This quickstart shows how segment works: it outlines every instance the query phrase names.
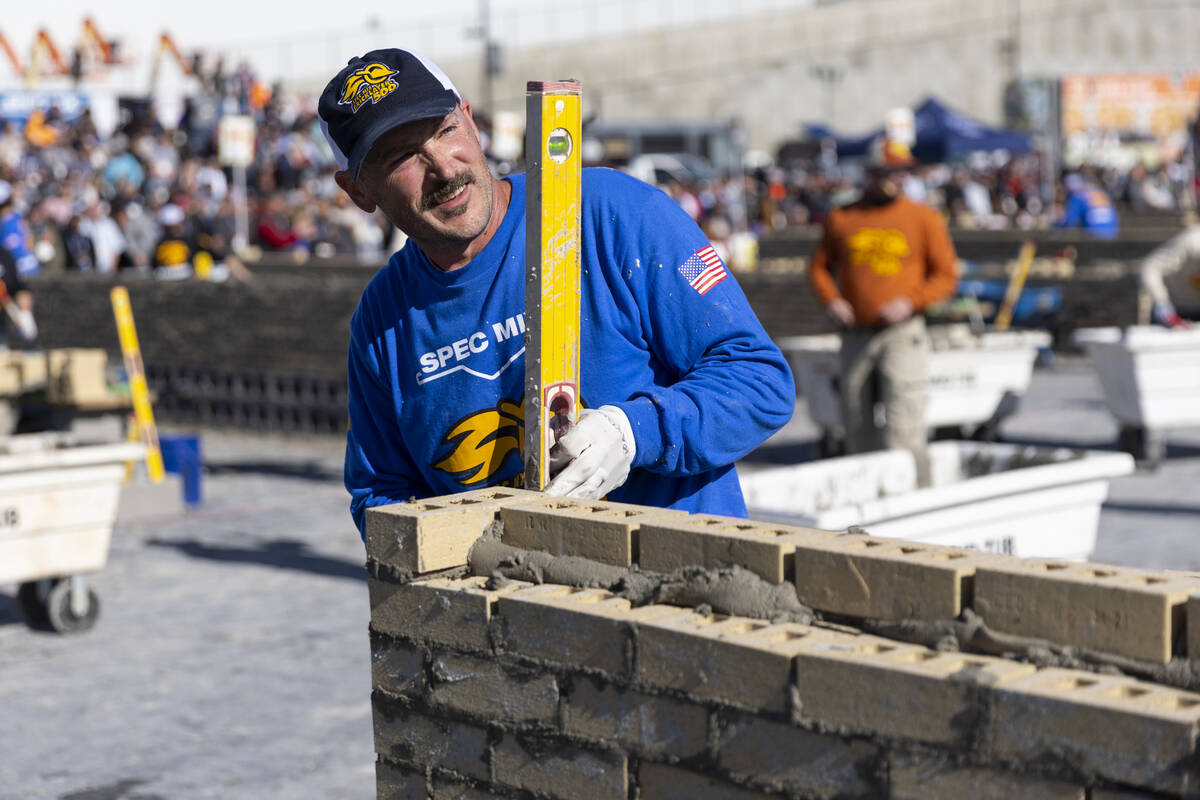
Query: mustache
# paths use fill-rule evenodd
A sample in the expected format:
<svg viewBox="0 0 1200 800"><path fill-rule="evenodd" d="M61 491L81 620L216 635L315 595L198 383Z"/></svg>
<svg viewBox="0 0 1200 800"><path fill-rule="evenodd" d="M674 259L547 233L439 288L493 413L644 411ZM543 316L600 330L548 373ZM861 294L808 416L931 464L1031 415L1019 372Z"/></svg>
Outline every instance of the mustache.
<svg viewBox="0 0 1200 800"><path fill-rule="evenodd" d="M422 202L423 210L428 210L448 199L465 186L475 182L475 176L468 171L455 176L424 196Z"/></svg>

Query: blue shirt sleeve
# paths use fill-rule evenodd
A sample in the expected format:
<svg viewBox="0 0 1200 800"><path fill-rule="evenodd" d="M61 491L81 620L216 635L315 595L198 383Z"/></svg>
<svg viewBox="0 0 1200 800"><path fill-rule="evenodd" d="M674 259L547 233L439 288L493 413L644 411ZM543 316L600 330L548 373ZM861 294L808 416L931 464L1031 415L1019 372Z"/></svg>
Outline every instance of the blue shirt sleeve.
<svg viewBox="0 0 1200 800"><path fill-rule="evenodd" d="M612 229L594 234L599 238L611 236L607 250L613 262L604 268L616 269L636 304L646 345L668 374L659 386L638 388L627 401L615 403L630 419L637 446L633 466L666 475L695 475L730 465L758 446L791 419L795 402L794 382L785 358L764 330L731 272L722 262L719 270L694 286L697 259L710 244L693 220L663 192L615 172L612 181L637 184L623 187L617 202L594 205L592 224Z"/></svg>
<svg viewBox="0 0 1200 800"><path fill-rule="evenodd" d="M386 334L376 337L367 331L362 308L352 318L348 365L348 409L349 423L344 470L344 483L351 496L351 514L361 534L365 536L364 519L366 509L373 507L431 495L403 444L403 437L395 422L397 415L383 412L396 404L400 395L390 387L395 378L385 353Z"/></svg>

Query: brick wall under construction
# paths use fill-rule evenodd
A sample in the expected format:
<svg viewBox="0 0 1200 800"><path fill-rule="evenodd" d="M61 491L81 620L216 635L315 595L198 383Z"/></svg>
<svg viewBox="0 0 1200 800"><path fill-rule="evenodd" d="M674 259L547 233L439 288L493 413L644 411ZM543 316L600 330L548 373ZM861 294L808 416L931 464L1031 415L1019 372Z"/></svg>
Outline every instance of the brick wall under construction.
<svg viewBox="0 0 1200 800"><path fill-rule="evenodd" d="M1098 800L1200 796L1200 668L1200 575L1037 560L911 542L604 502L563 500L521 490L491 489L372 509L367 516L377 782L379 798L738 798L758 796L817 798L1068 798Z"/></svg>

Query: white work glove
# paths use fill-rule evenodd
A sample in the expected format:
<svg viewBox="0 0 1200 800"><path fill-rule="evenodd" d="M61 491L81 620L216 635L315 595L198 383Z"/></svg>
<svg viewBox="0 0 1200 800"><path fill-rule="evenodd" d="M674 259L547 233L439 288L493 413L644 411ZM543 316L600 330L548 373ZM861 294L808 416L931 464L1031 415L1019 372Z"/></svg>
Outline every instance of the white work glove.
<svg viewBox="0 0 1200 800"><path fill-rule="evenodd" d="M550 473L556 475L545 489L547 494L587 499L599 499L624 483L628 476L636 451L632 428L626 415L621 409L611 405L604 405L596 409L582 410L578 423L559 439L550 451Z"/></svg>
<svg viewBox="0 0 1200 800"><path fill-rule="evenodd" d="M20 308L14 303L7 307L8 314L20 336L27 342L31 342L36 339L38 330L32 311Z"/></svg>

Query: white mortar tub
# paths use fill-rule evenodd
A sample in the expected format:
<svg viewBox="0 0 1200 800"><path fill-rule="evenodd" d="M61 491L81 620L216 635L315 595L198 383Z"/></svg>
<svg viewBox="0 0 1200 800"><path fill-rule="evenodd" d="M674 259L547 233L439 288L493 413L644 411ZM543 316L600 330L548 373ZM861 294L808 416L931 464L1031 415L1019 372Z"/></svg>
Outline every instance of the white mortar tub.
<svg viewBox="0 0 1200 800"><path fill-rule="evenodd" d="M1121 425L1143 427L1157 430L1200 425L1200 329L1179 330L1147 326L1135 326L1123 329L1117 327L1081 329L1074 333L1074 341L1085 349L1098 375L1108 409Z"/></svg>
<svg viewBox="0 0 1200 800"><path fill-rule="evenodd" d="M142 443L126 442L81 445L65 434L31 434L0 438L0 584L67 576L100 570L105 564L117 511L120 488L126 473L126 463L143 460L146 451Z"/></svg>
<svg viewBox="0 0 1200 800"><path fill-rule="evenodd" d="M1035 447L971 441L946 441L929 444L931 486L917 489L915 460L909 451L891 450L822 460L794 466L763 469L745 474L740 479L750 518L834 530L860 526L873 535L984 550L1020 556L1086 560L1094 550L1101 506L1107 496L1110 479L1134 472L1134 459L1126 453Z"/></svg>
<svg viewBox="0 0 1200 800"><path fill-rule="evenodd" d="M1046 331L990 331L975 335L966 324L930 327L931 349L928 364L927 427L997 425L1002 417L1012 413L1029 386L1038 351L1050 345L1051 337ZM843 422L836 381L839 371L840 336L836 334L782 338L778 343L792 367L798 393L805 398L811 419L827 431L841 435Z"/></svg>

